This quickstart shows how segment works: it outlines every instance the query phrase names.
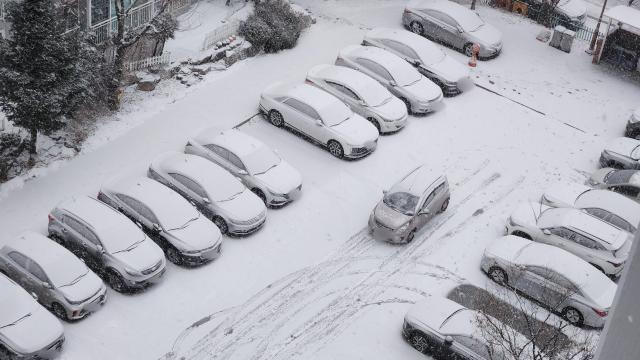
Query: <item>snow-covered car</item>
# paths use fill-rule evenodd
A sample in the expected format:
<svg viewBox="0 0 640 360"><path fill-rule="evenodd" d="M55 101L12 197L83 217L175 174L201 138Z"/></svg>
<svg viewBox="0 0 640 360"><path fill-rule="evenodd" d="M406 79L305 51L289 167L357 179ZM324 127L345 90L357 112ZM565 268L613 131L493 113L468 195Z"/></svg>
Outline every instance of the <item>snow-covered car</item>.
<svg viewBox="0 0 640 360"><path fill-rule="evenodd" d="M193 203L208 218L212 220L222 234L241 235L246 235L256 232L266 223L266 207L263 201L255 194L248 189L235 177L218 165L199 156L174 152L169 152L157 157L151 164L148 170L148 176L174 190ZM210 236L218 236L212 232Z"/></svg>
<svg viewBox="0 0 640 360"><path fill-rule="evenodd" d="M159 282L164 275L166 262L162 250L141 231L137 226L124 216L102 202L89 197L84 196L66 200L57 205L49 214L48 232L51 238L72 252L86 263L92 270L106 278L107 283L116 291L122 292L132 289L140 289Z"/></svg>
<svg viewBox="0 0 640 360"><path fill-rule="evenodd" d="M628 121L626 127L625 136L636 139L640 138L640 107L633 112Z"/></svg>
<svg viewBox="0 0 640 360"><path fill-rule="evenodd" d="M477 43L480 47L479 58L490 58L498 56L502 50L503 45L501 32L492 25L485 23L477 13L468 8L447 0L411 0L406 6L402 19L404 26L413 32L463 51L465 55L472 56L472 46Z"/></svg>
<svg viewBox="0 0 640 360"><path fill-rule="evenodd" d="M120 211L138 224L163 250L168 260L177 265L199 265L212 261L221 255L222 237L220 230L210 220L205 217L190 203L175 192L154 180L146 178L125 178L112 181L103 185L98 196L100 200Z"/></svg>
<svg viewBox="0 0 640 360"><path fill-rule="evenodd" d="M52 359L58 356L62 349L65 340L62 323L39 304L22 288L4 275L0 273L0 359L5 360L42 359Z"/></svg>
<svg viewBox="0 0 640 360"><path fill-rule="evenodd" d="M600 164L604 167L628 169L633 169L637 170L640 169L640 140L633 139L626 137L620 137L609 142L605 147L600 156Z"/></svg>
<svg viewBox="0 0 640 360"><path fill-rule="evenodd" d="M553 8L555 20L557 24L574 31L582 28L587 16L587 6L585 2L581 0L560 0L554 8ZM523 3L527 5L527 15L532 18L539 21L540 14L543 10L544 2L541 0L522 0Z"/></svg>
<svg viewBox="0 0 640 360"><path fill-rule="evenodd" d="M577 326L603 327L605 323L617 289L616 284L601 272L580 258L560 248L531 241L517 236L509 235L495 240L485 249L481 263L481 269L495 282L515 289L560 314L570 323Z"/></svg>
<svg viewBox="0 0 640 360"><path fill-rule="evenodd" d="M260 110L275 127L287 126L315 142L327 148L332 155L339 158L361 158L371 153L376 149L379 134L376 127L359 115L355 113L337 98L314 86L306 83L296 84L288 84L276 83L264 90L260 99Z"/></svg>
<svg viewBox="0 0 640 360"><path fill-rule="evenodd" d="M389 28L376 28L366 33L362 45L379 47L395 54L413 65L420 73L428 78L440 87L445 95L456 95L469 88L472 83L468 67L457 61L443 52L440 47L423 37L409 31Z"/></svg>
<svg viewBox="0 0 640 360"><path fill-rule="evenodd" d="M0 271L6 274L14 281L33 294L38 302L52 311L55 315L64 320L79 320L100 309L106 300L106 287L101 279L73 254L58 244L43 235L32 232L26 232L17 238L5 244L0 250Z"/></svg>
<svg viewBox="0 0 640 360"><path fill-rule="evenodd" d="M266 205L276 207L285 205L300 197L302 186L302 178L300 173L274 151L259 140L236 129L220 130L212 128L206 130L189 140L185 148L185 153L201 156L221 166L240 179L247 188L251 189Z"/></svg>
<svg viewBox="0 0 640 360"><path fill-rule="evenodd" d="M611 168L603 168L594 172L588 180L587 183L595 188L610 190L623 195L637 202L640 202L640 170L619 170Z"/></svg>
<svg viewBox="0 0 640 360"><path fill-rule="evenodd" d="M640 205L632 200L614 192L600 189L594 189L585 185L576 183L567 184L559 183L549 188L542 196L541 201L544 204L553 207L572 207L583 211L623 230L634 233L640 223Z"/></svg>
<svg viewBox="0 0 640 360"><path fill-rule="evenodd" d="M446 178L443 174L434 172L428 166L424 165L415 169L384 193L383 199L375 206L369 218L368 227L375 238L394 243L407 243L413 240L416 232L437 214L445 211L449 205L450 197L449 186Z"/></svg>
<svg viewBox="0 0 640 360"><path fill-rule="evenodd" d="M389 91L405 103L409 113L423 114L434 111L442 104L443 92L435 83L422 75L411 65L396 55L383 49L369 46L352 45L344 48L340 51L335 63L336 65L348 67L362 72L376 80L386 87Z"/></svg>
<svg viewBox="0 0 640 360"><path fill-rule="evenodd" d="M491 324L501 324L498 320L465 307L444 297L432 296L427 299L419 302L412 306L406 314L403 321L402 335L414 348L424 354L431 355L435 359L503 360L512 359L502 349L510 344L517 344L527 351L526 339L515 331L504 324L499 327L509 331L509 336L517 336L513 340L502 343L495 342L491 345L481 329L483 321L491 319ZM527 356L520 359L529 359Z"/></svg>
<svg viewBox="0 0 640 360"><path fill-rule="evenodd" d="M623 270L631 245L632 235L629 233L577 209L571 208L552 208L542 204L529 202L520 204L508 219L507 226L507 234L519 236L527 239L561 248L581 258L594 266L606 274L612 276L619 276Z"/></svg>
<svg viewBox="0 0 640 360"><path fill-rule="evenodd" d="M372 123L380 133L386 133L397 132L407 124L408 112L404 103L393 95L383 86L368 76L355 70L341 66L323 64L314 67L307 73L306 82L315 85L340 99L355 112Z"/></svg>

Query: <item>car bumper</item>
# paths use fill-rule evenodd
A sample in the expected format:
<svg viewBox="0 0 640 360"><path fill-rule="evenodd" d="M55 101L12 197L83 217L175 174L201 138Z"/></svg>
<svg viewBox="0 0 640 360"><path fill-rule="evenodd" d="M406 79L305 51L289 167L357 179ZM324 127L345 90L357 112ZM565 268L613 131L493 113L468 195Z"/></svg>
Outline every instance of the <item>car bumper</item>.
<svg viewBox="0 0 640 360"><path fill-rule="evenodd" d="M63 335L46 347L39 351L33 353L27 354L18 354L14 355L16 360L31 360L52 359L57 358L60 354L62 352L65 339Z"/></svg>
<svg viewBox="0 0 640 360"><path fill-rule="evenodd" d="M418 114L426 114L435 111L442 103L443 98L443 94L441 94L436 98L426 102L416 102L412 104L412 112Z"/></svg>
<svg viewBox="0 0 640 360"><path fill-rule="evenodd" d="M274 207L279 207L283 206L300 198L301 194L302 185L299 185L298 187L286 194L282 195L275 195L271 193L267 194L268 198L267 202L269 206Z"/></svg>
<svg viewBox="0 0 640 360"><path fill-rule="evenodd" d="M212 261L216 259L221 255L222 247L222 243L221 243L212 248L201 252L196 254L182 254L182 259L184 263L191 265L198 265L206 263Z"/></svg>
<svg viewBox="0 0 640 360"><path fill-rule="evenodd" d="M479 59L486 60L492 59L495 58L500 55L500 54L502 50L502 43L497 49L493 49L481 48L479 55Z"/></svg>
<svg viewBox="0 0 640 360"><path fill-rule="evenodd" d="M103 287L99 292L86 302L77 306L73 305L67 309L67 317L71 320L79 320L85 317L94 312L98 311L106 302L106 287Z"/></svg>
<svg viewBox="0 0 640 360"><path fill-rule="evenodd" d="M368 155L374 151L377 147L377 143L377 139L371 143L365 145L361 147L352 147L348 149L348 153L346 150L344 156L346 158L355 159L364 157Z"/></svg>
<svg viewBox="0 0 640 360"><path fill-rule="evenodd" d="M157 283L161 281L167 269L163 267L161 271L158 272L146 279L142 280L135 280L126 278L124 279L128 287L133 288L144 288L152 285Z"/></svg>
<svg viewBox="0 0 640 360"><path fill-rule="evenodd" d="M380 124L380 129L382 133L390 133L395 132L400 130L406 126L408 120L408 116L405 116L400 119L392 120L387 120L383 119L383 120Z"/></svg>
<svg viewBox="0 0 640 360"><path fill-rule="evenodd" d="M396 244L400 244L405 242L403 234L398 233L392 229L379 224L376 221L373 217L370 217L368 226L371 234L375 239L392 243Z"/></svg>
<svg viewBox="0 0 640 360"><path fill-rule="evenodd" d="M266 216L259 221L253 224L247 225L233 224L235 223L228 223L228 230L229 234L239 236L248 235L253 233L257 231L264 225L266 221Z"/></svg>

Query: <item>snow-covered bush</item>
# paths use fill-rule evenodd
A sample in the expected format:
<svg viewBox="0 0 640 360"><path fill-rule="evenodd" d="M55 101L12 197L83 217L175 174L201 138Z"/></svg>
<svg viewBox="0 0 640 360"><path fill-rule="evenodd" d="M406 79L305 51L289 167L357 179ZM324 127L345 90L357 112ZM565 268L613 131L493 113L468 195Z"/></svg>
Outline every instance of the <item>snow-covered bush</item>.
<svg viewBox="0 0 640 360"><path fill-rule="evenodd" d="M311 19L309 16L293 10L288 1L284 0L264 0L256 3L254 13L245 21L241 23L239 31L240 35L244 36L252 45L265 51L271 53L294 47L302 31L311 24Z"/></svg>
<svg viewBox="0 0 640 360"><path fill-rule="evenodd" d="M19 172L18 168L24 166L28 158L27 149L27 144L18 133L11 132L9 133L0 133L0 184L18 174Z"/></svg>

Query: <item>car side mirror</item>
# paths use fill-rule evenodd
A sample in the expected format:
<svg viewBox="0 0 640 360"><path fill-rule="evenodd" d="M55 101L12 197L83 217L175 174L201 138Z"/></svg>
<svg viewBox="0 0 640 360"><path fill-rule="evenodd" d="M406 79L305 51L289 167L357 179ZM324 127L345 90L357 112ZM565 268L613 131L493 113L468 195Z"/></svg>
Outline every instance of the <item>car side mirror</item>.
<svg viewBox="0 0 640 360"><path fill-rule="evenodd" d="M206 204L210 204L211 202L209 198L206 197L201 200Z"/></svg>
<svg viewBox="0 0 640 360"><path fill-rule="evenodd" d="M551 235L551 234L550 230L546 229L544 229L543 232L543 234L547 235Z"/></svg>
<svg viewBox="0 0 640 360"><path fill-rule="evenodd" d="M238 173L240 175L248 175L248 172L245 170L239 170Z"/></svg>
<svg viewBox="0 0 640 360"><path fill-rule="evenodd" d="M156 233L160 233L162 230L161 226L159 224L155 224L154 222L153 227L153 231Z"/></svg>
<svg viewBox="0 0 640 360"><path fill-rule="evenodd" d="M417 59L413 61L414 65L417 66L421 66L422 64L421 60Z"/></svg>
<svg viewBox="0 0 640 360"><path fill-rule="evenodd" d="M52 289L53 287L50 283L46 282L42 282L42 286L47 289Z"/></svg>
<svg viewBox="0 0 640 360"><path fill-rule="evenodd" d="M451 346L453 343L453 337L448 335L446 336L445 336L444 340L444 344L447 346Z"/></svg>
<svg viewBox="0 0 640 360"><path fill-rule="evenodd" d="M35 292L31 292L31 296L36 300L38 300L38 297L36 293Z"/></svg>
<svg viewBox="0 0 640 360"><path fill-rule="evenodd" d="M389 83L389 85L394 87L398 85L397 84L394 80L390 80Z"/></svg>
<svg viewBox="0 0 640 360"><path fill-rule="evenodd" d="M314 123L318 126L322 126L323 124L321 120L316 120L316 123Z"/></svg>
<svg viewBox="0 0 640 360"><path fill-rule="evenodd" d="M430 210L426 209L424 209L420 211L419 214L420 215L426 215L430 214Z"/></svg>
<svg viewBox="0 0 640 360"><path fill-rule="evenodd" d="M365 106L366 104L364 100L358 100L358 104L361 106Z"/></svg>
<svg viewBox="0 0 640 360"><path fill-rule="evenodd" d="M457 30L459 33L463 33L465 31L459 26L458 25Z"/></svg>
<svg viewBox="0 0 640 360"><path fill-rule="evenodd" d="M97 245L97 247L96 247L98 252L100 253L104 253L105 251L102 245Z"/></svg>

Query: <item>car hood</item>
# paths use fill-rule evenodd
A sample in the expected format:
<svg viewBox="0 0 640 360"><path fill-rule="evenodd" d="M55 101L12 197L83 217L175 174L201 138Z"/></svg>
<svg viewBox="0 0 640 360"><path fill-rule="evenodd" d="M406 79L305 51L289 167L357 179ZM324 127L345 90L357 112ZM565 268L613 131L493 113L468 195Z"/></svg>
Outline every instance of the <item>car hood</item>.
<svg viewBox="0 0 640 360"><path fill-rule="evenodd" d="M631 154L633 151L640 143L638 140L633 139L624 137L625 138L618 138L613 140L606 145L605 150L626 156L631 157ZM633 160L638 160L637 157Z"/></svg>
<svg viewBox="0 0 640 360"><path fill-rule="evenodd" d="M396 120L402 119L408 115L406 105L399 99L393 96L388 102L382 105L376 107L372 107L373 110L385 119Z"/></svg>
<svg viewBox="0 0 640 360"><path fill-rule="evenodd" d="M557 5L558 10L566 15L570 18L575 19L582 16L586 14L587 8L585 2L581 0L569 0L568 2L561 4Z"/></svg>
<svg viewBox="0 0 640 360"><path fill-rule="evenodd" d="M198 251L212 247L218 244L221 240L221 233L217 226L206 218L202 216L187 224L184 228L170 230L168 231L176 243L172 244L182 250L191 251Z"/></svg>
<svg viewBox="0 0 640 360"><path fill-rule="evenodd" d="M104 285L103 281L93 272L91 270L78 281L74 284L65 286L58 287L58 290L62 293L64 297L71 301L83 301L88 299L97 293Z"/></svg>
<svg viewBox="0 0 640 360"><path fill-rule="evenodd" d="M124 251L113 254L114 257L130 268L137 271L143 271L152 267L164 258L164 254L157 244L148 239L146 239L130 251Z"/></svg>
<svg viewBox="0 0 640 360"><path fill-rule="evenodd" d="M402 89L408 92L415 98L422 102L426 102L435 100L441 96L442 92L441 88L431 81L426 78L427 77L422 76L420 80L413 84L402 87Z"/></svg>
<svg viewBox="0 0 640 360"><path fill-rule="evenodd" d="M577 198L582 194L590 189L590 188L585 185L579 184L556 184L548 189L543 195L543 200L546 205L557 207L574 207Z"/></svg>
<svg viewBox="0 0 640 360"><path fill-rule="evenodd" d="M216 204L231 216L233 220L242 221L247 221L260 216L266 210L264 203L254 194L250 190L245 190L239 195L231 200L219 202Z"/></svg>
<svg viewBox="0 0 640 360"><path fill-rule="evenodd" d="M374 125L357 114L353 114L350 118L339 124L331 127L332 130L338 133L346 139L347 139L350 145L363 145L375 141L378 137L378 132Z"/></svg>
<svg viewBox="0 0 640 360"><path fill-rule="evenodd" d="M476 30L468 33L476 40L482 44L490 46L491 45L497 45L502 43L502 35L500 31L493 26L487 23Z"/></svg>
<svg viewBox="0 0 640 360"><path fill-rule="evenodd" d="M603 169L596 170L590 177L589 182L595 185L602 184L604 184L604 178L612 171L616 169L610 168L601 168Z"/></svg>
<svg viewBox="0 0 640 360"><path fill-rule="evenodd" d="M63 328L61 323L50 313L39 305L36 304L31 310L31 316L22 320L15 325L0 329L0 342L6 342L12 348L20 353L29 354L41 350L55 341L63 335Z"/></svg>
<svg viewBox="0 0 640 360"><path fill-rule="evenodd" d="M255 175L255 177L268 186L268 188L281 194L287 194L302 184L302 178L299 172L283 159L278 165L262 174Z"/></svg>
<svg viewBox="0 0 640 360"><path fill-rule="evenodd" d="M389 207L382 201L374 208L374 214L375 220L386 227L393 229L397 229L399 228L411 219L411 217L401 213Z"/></svg>
<svg viewBox="0 0 640 360"><path fill-rule="evenodd" d="M444 56L442 61L432 64L427 67L429 70L445 78L445 80L449 82L456 83L461 80L468 77L470 73L466 66L462 64L454 59L448 56Z"/></svg>

